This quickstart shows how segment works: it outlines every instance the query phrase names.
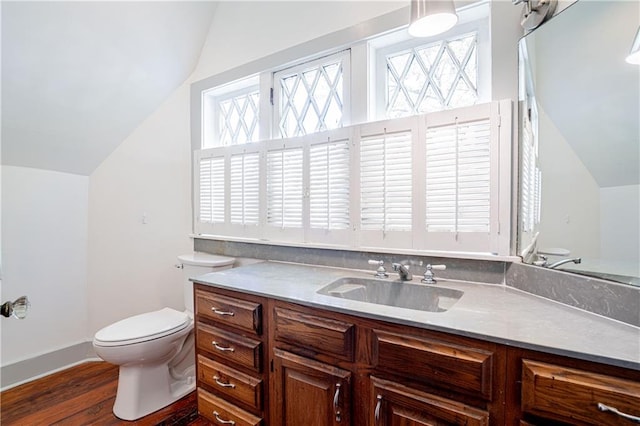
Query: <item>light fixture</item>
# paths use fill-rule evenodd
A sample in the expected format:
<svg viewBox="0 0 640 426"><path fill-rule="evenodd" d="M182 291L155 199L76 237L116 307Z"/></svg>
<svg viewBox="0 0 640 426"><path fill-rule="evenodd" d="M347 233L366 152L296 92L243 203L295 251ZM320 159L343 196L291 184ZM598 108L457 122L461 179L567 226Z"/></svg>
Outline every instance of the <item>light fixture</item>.
<svg viewBox="0 0 640 426"><path fill-rule="evenodd" d="M625 58L626 62L631 64L640 65L640 26L635 35L629 55Z"/></svg>
<svg viewBox="0 0 640 426"><path fill-rule="evenodd" d="M411 0L411 11L410 24L408 30L409 34L414 37L427 37L436 35L444 32L450 29L457 23L458 19L453 0Z"/></svg>
<svg viewBox="0 0 640 426"><path fill-rule="evenodd" d="M21 296L13 302L9 301L6 302L0 306L0 315L7 317L11 317L12 316L19 319L24 319L27 315L28 310L30 306L30 302L26 296Z"/></svg>
<svg viewBox="0 0 640 426"><path fill-rule="evenodd" d="M532 31L554 15L557 5L557 0L512 0L512 4L516 5L524 3L525 5L522 11L521 21L521 25L526 32Z"/></svg>

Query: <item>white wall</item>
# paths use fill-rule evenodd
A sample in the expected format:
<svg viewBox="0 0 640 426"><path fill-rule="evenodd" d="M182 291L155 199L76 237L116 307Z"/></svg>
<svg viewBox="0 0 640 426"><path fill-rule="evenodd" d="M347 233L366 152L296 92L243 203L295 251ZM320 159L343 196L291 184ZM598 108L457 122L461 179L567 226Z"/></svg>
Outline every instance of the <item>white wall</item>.
<svg viewBox="0 0 640 426"><path fill-rule="evenodd" d="M181 272L173 267L177 255L192 251L192 241L187 237L191 232L191 180L189 109L189 84L193 81L245 63L372 17L406 5L398 2L221 2L217 10L199 64L192 77L183 85L131 135L114 152L90 177L89 216L89 259L88 274L89 296L89 327L91 333L112 322L127 316L167 306L182 308ZM146 212L147 224L141 222Z"/></svg>
<svg viewBox="0 0 640 426"><path fill-rule="evenodd" d="M640 258L640 184L605 188L600 190L601 248L601 258L608 260L637 263Z"/></svg>
<svg viewBox="0 0 640 426"><path fill-rule="evenodd" d="M25 320L2 318L1 359L3 366L84 341L89 337L87 323L88 318L86 277L87 271L87 235L88 177L77 175L19 167L2 166L2 301L13 300L22 295L27 295L31 302L31 310Z"/></svg>
<svg viewBox="0 0 640 426"><path fill-rule="evenodd" d="M592 258L599 257L600 245L600 189L594 179L543 109L539 109L539 133L540 166L542 181L541 215L537 248L564 248L570 250L572 256Z"/></svg>
<svg viewBox="0 0 640 426"><path fill-rule="evenodd" d="M98 168L90 177L89 194L89 222L88 297L90 334L121 318L168 306L182 311L182 271L173 267L177 262L177 256L192 251L192 242L188 236L191 231L190 157L188 98L188 86L184 83L160 108L139 126Z"/></svg>

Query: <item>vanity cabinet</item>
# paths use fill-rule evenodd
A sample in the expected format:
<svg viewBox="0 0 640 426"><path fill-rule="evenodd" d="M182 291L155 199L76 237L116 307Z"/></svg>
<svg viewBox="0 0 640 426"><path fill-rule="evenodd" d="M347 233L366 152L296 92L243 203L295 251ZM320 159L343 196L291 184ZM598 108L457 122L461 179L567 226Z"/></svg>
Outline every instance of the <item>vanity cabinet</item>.
<svg viewBox="0 0 640 426"><path fill-rule="evenodd" d="M626 416L640 416L640 371L632 370L494 343L482 340L367 318L196 284L196 334L199 412L215 424L290 426L380 426L465 425L470 426L625 425L638 424Z"/></svg>
<svg viewBox="0 0 640 426"><path fill-rule="evenodd" d="M369 424L377 426L390 426L394 425L415 426L440 425L440 424L455 425L482 426L489 425L489 413L462 403L417 390L399 383L371 377L373 399L370 404L375 406Z"/></svg>
<svg viewBox="0 0 640 426"><path fill-rule="evenodd" d="M504 416L503 403L503 371L506 351L498 345L471 339L460 338L430 331L381 323L371 323L371 332L374 358L371 382L369 425L426 425L437 424L460 425L479 425L502 424Z"/></svg>
<svg viewBox="0 0 640 426"><path fill-rule="evenodd" d="M281 401L273 406L272 413L272 424L282 425L329 426L347 425L351 424L351 405L350 372L321 362L306 358L274 348L274 401Z"/></svg>
<svg viewBox="0 0 640 426"><path fill-rule="evenodd" d="M264 366L268 365L267 350L268 341L263 329L266 300L252 296L218 290L195 284L196 356L198 407L200 413L215 424L234 424L238 426L253 426L266 424L268 394L267 390L268 376Z"/></svg>
<svg viewBox="0 0 640 426"><path fill-rule="evenodd" d="M509 394L518 396L510 405L519 409L515 416L519 418L521 425L547 425L554 424L591 425L631 425L640 423L640 371L630 370L562 357L556 357L537 352L520 350L513 348L510 354L512 368L507 384L512 387Z"/></svg>

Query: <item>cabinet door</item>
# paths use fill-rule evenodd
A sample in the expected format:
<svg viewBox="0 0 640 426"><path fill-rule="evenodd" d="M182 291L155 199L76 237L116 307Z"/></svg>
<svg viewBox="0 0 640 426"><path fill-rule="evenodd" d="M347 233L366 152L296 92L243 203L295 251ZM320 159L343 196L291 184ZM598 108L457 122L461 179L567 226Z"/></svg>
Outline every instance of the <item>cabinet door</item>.
<svg viewBox="0 0 640 426"><path fill-rule="evenodd" d="M431 426L452 425L485 426L489 425L489 416L488 412L469 406L465 404L413 389L397 383L372 377L372 416L371 426Z"/></svg>
<svg viewBox="0 0 640 426"><path fill-rule="evenodd" d="M286 426L337 426L350 424L351 373L336 367L289 353L278 349L274 349L274 397L271 402L272 411L272 424Z"/></svg>

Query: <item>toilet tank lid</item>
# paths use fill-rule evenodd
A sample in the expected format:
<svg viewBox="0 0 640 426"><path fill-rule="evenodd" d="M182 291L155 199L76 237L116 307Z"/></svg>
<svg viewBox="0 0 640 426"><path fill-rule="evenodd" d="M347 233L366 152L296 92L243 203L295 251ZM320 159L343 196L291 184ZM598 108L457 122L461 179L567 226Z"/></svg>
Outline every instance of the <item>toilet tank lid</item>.
<svg viewBox="0 0 640 426"><path fill-rule="evenodd" d="M213 255L208 253L199 252L190 253L178 256L179 261L184 264L197 266L218 267L228 266L233 264L235 262L235 258L217 255Z"/></svg>
<svg viewBox="0 0 640 426"><path fill-rule="evenodd" d="M158 338L176 331L185 327L189 324L191 320L187 314L170 308L164 308L159 310L136 315L119 321L100 330L95 335L95 341L108 343L125 342L133 340L153 338Z"/></svg>

